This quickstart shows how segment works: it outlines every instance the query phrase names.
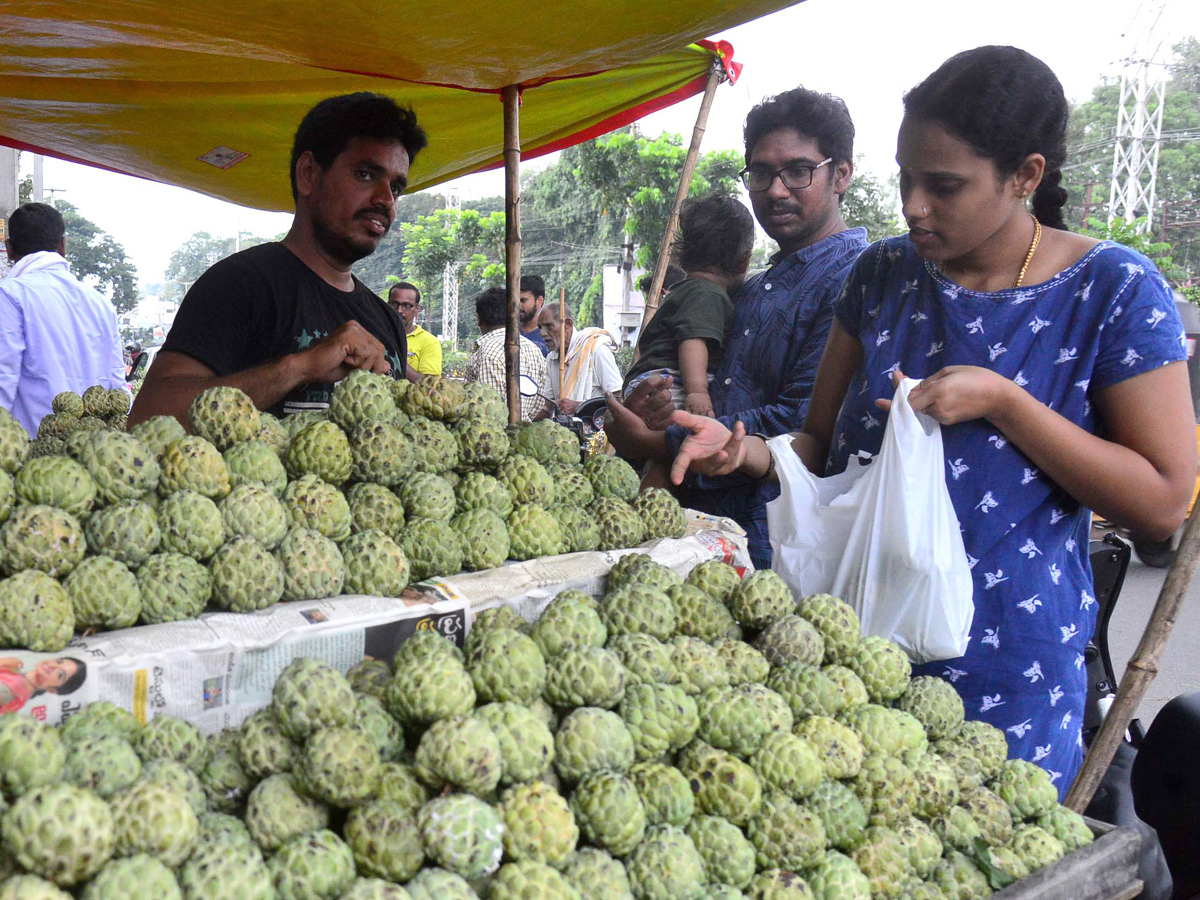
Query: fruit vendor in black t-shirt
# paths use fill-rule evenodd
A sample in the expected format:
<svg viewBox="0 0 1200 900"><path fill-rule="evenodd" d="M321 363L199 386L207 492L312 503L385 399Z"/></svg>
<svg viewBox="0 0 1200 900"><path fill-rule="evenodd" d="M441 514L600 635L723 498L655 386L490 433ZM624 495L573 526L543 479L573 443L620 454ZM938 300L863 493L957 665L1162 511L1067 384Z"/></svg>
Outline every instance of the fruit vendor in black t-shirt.
<svg viewBox="0 0 1200 900"><path fill-rule="evenodd" d="M292 226L282 241L252 247L216 263L197 280L185 296L166 341L147 374L131 411L130 425L159 414L174 415L186 424L188 406L196 395L212 385L232 385L246 392L259 408L281 415L326 407L333 385L355 368L405 377L406 333L398 314L351 274L351 265L373 252L394 221L396 198L404 192L412 159L427 141L412 112L383 96L366 92L329 98L308 111L292 144L291 180L296 209Z"/></svg>

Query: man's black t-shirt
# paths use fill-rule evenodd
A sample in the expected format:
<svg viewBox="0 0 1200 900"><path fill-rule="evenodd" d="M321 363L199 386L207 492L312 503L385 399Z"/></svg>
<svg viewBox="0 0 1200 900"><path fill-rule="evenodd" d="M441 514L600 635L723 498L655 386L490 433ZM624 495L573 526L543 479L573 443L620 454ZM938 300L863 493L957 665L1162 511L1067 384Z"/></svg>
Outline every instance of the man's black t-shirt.
<svg viewBox="0 0 1200 900"><path fill-rule="evenodd" d="M162 349L187 354L222 376L239 372L303 349L325 337L352 319L383 343L394 377L403 377L407 355L405 330L397 313L355 278L353 291L343 292L328 284L281 243L265 243L240 252L214 264L193 285L182 302ZM327 406L333 385L329 383L312 383L299 386L269 411L279 416Z"/></svg>

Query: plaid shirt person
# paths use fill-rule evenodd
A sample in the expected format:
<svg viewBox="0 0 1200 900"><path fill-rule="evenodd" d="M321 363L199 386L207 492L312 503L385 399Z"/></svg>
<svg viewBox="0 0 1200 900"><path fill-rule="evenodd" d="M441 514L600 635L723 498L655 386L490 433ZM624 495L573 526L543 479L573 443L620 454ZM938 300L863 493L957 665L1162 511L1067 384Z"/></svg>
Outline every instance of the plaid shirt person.
<svg viewBox="0 0 1200 900"><path fill-rule="evenodd" d="M465 375L467 382L480 382L497 390L503 397L507 396L505 357L505 329L501 326L481 336L475 343L475 348L466 365ZM545 360L536 344L522 336L519 340L520 352L520 374L529 378L537 385L537 394L521 397L521 419L528 422L544 405L543 394L545 390L546 370Z"/></svg>

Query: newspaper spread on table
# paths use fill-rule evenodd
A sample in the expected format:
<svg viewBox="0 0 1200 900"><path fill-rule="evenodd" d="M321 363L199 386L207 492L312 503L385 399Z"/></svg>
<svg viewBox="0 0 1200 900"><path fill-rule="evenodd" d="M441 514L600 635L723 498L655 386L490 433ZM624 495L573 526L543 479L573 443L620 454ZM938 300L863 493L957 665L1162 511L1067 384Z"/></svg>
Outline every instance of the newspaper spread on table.
<svg viewBox="0 0 1200 900"><path fill-rule="evenodd" d="M55 725L91 702L109 701L131 711L142 723L162 713L188 720L208 735L239 724L271 701L272 686L280 672L297 656L322 659L343 672L366 656L390 660L402 642L418 630L433 629L462 645L474 613L506 603L532 622L559 591L571 588L599 596L607 573L620 556L639 551L682 574L705 559L721 559L743 570L751 570L744 533L734 522L689 512L688 533L681 539L658 539L631 550L577 553L507 564L499 568L411 585L399 598L347 595L329 599L284 603L250 614L210 612L195 620L138 627L78 637L56 655L0 649L0 713L19 712ZM28 679L36 669L56 667L67 675L63 690L29 694Z"/></svg>

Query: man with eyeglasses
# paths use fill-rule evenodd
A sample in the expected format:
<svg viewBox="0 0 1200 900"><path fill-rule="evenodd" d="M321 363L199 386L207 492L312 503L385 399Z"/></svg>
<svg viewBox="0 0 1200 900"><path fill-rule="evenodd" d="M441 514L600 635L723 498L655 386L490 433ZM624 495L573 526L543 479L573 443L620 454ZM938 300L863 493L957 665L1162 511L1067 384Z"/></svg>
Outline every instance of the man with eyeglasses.
<svg viewBox="0 0 1200 900"><path fill-rule="evenodd" d="M294 137L290 168L295 215L285 238L241 251L214 264L190 288L133 404L128 424L134 425L156 415L173 415L186 425L191 401L209 386L234 386L247 393L258 408L280 415L327 408L334 385L356 369L401 376L405 373L406 339L400 318L351 273L352 264L374 252L395 221L395 201L407 188L410 164L428 141L413 112L381 94L362 92L323 99L304 116Z"/></svg>
<svg viewBox="0 0 1200 900"><path fill-rule="evenodd" d="M415 285L403 281L391 286L388 295L388 303L399 315L406 329L407 357L407 368L406 375L410 381L416 382L426 375L440 376L442 372L442 347L437 338L415 323L420 311L420 292Z"/></svg>
<svg viewBox="0 0 1200 900"><path fill-rule="evenodd" d="M865 229L847 227L839 208L852 176L854 125L842 99L798 87L761 102L749 113L744 128L746 166L741 175L759 225L780 246L768 269L749 278L734 300L735 315L725 343L725 354L709 389L715 412L728 427L741 420L749 433L773 436L798 430L803 424L824 345L830 329L834 303L852 264L868 243ZM687 432L679 426L666 426L673 407L663 379L656 377L640 384L614 413L614 420L608 431L613 444L627 456L673 460ZM750 555L756 567L770 567L765 504L779 495L777 485L749 483L737 475L718 478L691 476L681 492L681 501L692 508L733 518L748 531ZM622 415L626 410L642 418L644 426Z"/></svg>

